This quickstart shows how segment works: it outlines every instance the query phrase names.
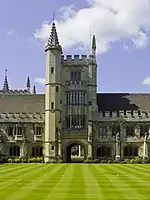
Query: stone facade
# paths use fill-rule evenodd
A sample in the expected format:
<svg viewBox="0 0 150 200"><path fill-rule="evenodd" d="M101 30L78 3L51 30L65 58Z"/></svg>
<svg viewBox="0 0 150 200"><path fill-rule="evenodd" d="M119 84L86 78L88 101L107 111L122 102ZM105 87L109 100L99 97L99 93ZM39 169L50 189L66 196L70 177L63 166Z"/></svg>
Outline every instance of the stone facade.
<svg viewBox="0 0 150 200"><path fill-rule="evenodd" d="M53 23L49 40L45 48L46 60L46 73L45 94L36 94L36 89L34 85L32 95L30 91L30 78L27 79L27 90L10 90L9 88L6 73L5 76L3 90L0 91L0 154L13 157L18 156L35 156L43 156L45 161L48 162L52 159L56 159L60 157L66 162L70 161L71 147L78 145L82 148L82 153L85 159L97 157L101 159L110 158L118 160L128 157L133 157L140 156L145 159L150 156L150 141L149 137L150 125L150 94L97 94L97 74L96 51L96 39L93 35L92 42L92 52L90 56L82 55L66 56L62 55L62 48L59 43L57 34L55 24Z"/></svg>

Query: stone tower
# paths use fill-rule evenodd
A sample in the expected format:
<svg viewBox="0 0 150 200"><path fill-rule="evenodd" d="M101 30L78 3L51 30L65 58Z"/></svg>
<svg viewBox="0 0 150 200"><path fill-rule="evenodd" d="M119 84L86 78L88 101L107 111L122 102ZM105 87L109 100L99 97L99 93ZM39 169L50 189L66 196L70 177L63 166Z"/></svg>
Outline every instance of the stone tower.
<svg viewBox="0 0 150 200"><path fill-rule="evenodd" d="M52 28L48 42L45 48L46 58L46 73L45 94L45 145L44 150L45 162L47 162L51 159L55 159L58 154L59 151L58 146L58 130L60 129L61 113L61 103L60 98L61 100L62 85L61 76L62 72L61 59L62 49L60 45L59 46L59 42L55 25L53 21Z"/></svg>

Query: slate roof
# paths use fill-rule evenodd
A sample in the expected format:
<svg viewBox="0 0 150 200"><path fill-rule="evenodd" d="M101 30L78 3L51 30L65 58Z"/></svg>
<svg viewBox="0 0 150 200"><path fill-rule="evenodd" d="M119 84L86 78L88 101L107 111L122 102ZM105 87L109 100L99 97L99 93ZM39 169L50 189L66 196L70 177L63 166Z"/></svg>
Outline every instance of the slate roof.
<svg viewBox="0 0 150 200"><path fill-rule="evenodd" d="M8 113L15 112L22 112L31 113L35 112L44 113L45 107L44 109L45 99L45 95L43 94L22 94L20 95L0 95L0 113L5 112L5 113L10 112Z"/></svg>
<svg viewBox="0 0 150 200"><path fill-rule="evenodd" d="M150 93L144 94L146 93L98 93L97 96L97 102L99 111L106 111L104 110L110 111L127 110L141 110L146 111L150 110Z"/></svg>
<svg viewBox="0 0 150 200"><path fill-rule="evenodd" d="M99 111L108 111L129 110L137 110L150 111L150 94L140 94L132 93L134 94L126 93L98 93L97 96L97 102ZM40 113L44 113L45 108L45 94L22 94L20 95L16 94L10 95L12 94L6 95L7 94L4 95L0 94L0 113L15 113L19 112L19 113L23 112L28 113L33 113L35 112Z"/></svg>

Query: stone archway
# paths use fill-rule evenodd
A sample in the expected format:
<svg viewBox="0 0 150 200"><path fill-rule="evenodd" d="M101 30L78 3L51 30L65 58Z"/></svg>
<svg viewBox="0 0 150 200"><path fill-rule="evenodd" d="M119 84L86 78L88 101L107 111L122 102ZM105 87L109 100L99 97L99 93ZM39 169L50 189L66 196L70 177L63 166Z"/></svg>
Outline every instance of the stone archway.
<svg viewBox="0 0 150 200"><path fill-rule="evenodd" d="M77 159L77 162L81 162L79 161L83 162L86 158L87 152L86 144L82 143L84 142L76 141L70 141L70 142L64 145L64 153L63 158L64 162L68 163L72 163L72 151L71 151L73 147L80 146L82 148L83 152L83 159Z"/></svg>

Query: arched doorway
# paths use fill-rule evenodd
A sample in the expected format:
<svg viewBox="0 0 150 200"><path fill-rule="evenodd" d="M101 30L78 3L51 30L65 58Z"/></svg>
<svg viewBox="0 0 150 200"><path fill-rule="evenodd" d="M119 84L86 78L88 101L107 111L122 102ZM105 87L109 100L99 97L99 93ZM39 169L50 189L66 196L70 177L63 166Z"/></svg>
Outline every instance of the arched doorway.
<svg viewBox="0 0 150 200"><path fill-rule="evenodd" d="M71 143L71 144L67 146L66 151L66 162L69 163L77 163L84 162L85 154L85 149L84 145L82 145L78 143Z"/></svg>

